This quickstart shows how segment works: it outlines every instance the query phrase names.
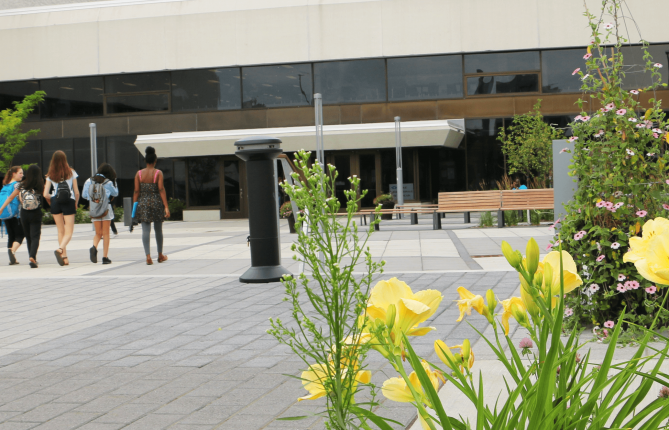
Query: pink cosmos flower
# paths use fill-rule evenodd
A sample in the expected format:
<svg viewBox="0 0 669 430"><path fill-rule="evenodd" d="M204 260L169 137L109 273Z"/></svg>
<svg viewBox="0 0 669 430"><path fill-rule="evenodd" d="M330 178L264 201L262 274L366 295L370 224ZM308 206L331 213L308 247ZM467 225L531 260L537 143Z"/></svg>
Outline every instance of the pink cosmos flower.
<svg viewBox="0 0 669 430"><path fill-rule="evenodd" d="M622 109L618 109L616 112L617 115L625 115L627 111L626 109L620 108Z"/></svg>
<svg viewBox="0 0 669 430"><path fill-rule="evenodd" d="M629 120L627 121L633 122L637 122L637 118L633 117L631 117L627 119Z"/></svg>
<svg viewBox="0 0 669 430"><path fill-rule="evenodd" d="M604 135L604 130L598 130L600 131L593 136L597 137L600 137Z"/></svg>
<svg viewBox="0 0 669 430"><path fill-rule="evenodd" d="M666 203L662 205L665 210L669 210L669 204L666 204Z"/></svg>
<svg viewBox="0 0 669 430"><path fill-rule="evenodd" d="M580 73L580 70L582 69L578 68L576 69L572 72L572 76L578 73L579 71Z"/></svg>
<svg viewBox="0 0 669 430"><path fill-rule="evenodd" d="M587 79L587 78L591 76L589 74L585 74L581 79L583 81Z"/></svg>
<svg viewBox="0 0 669 430"><path fill-rule="evenodd" d="M636 212L636 215L640 217L645 217L647 215L647 211L643 210L640 210Z"/></svg>
<svg viewBox="0 0 669 430"><path fill-rule="evenodd" d="M564 148L559 152L562 153L570 153L570 152L569 148Z"/></svg>
<svg viewBox="0 0 669 430"><path fill-rule="evenodd" d="M565 317L569 317L573 315L574 313L573 309L571 308L565 308Z"/></svg>
<svg viewBox="0 0 669 430"><path fill-rule="evenodd" d="M583 236L587 235L587 232L583 230L582 229L579 233Z"/></svg>
<svg viewBox="0 0 669 430"><path fill-rule="evenodd" d="M624 204L623 202L619 202L614 205L614 209L617 209L623 206Z"/></svg>
<svg viewBox="0 0 669 430"><path fill-rule="evenodd" d="M589 288L589 289L591 292L592 293L596 293L600 288L598 284L591 284Z"/></svg>
<svg viewBox="0 0 669 430"><path fill-rule="evenodd" d="M573 142L579 139L578 138L577 136L572 136L571 137L570 136L568 140L569 142Z"/></svg>
<svg viewBox="0 0 669 430"><path fill-rule="evenodd" d="M629 281L625 284L629 284L627 288L629 291L629 289L633 289L635 290L639 288L640 286L640 285L638 281L632 280L633 281Z"/></svg>
<svg viewBox="0 0 669 430"><path fill-rule="evenodd" d="M622 284L620 283L618 284L616 289L620 292L622 293L626 292L626 287Z"/></svg>
<svg viewBox="0 0 669 430"><path fill-rule="evenodd" d="M653 133L653 137L655 138L659 138L659 134L657 133Z"/></svg>
<svg viewBox="0 0 669 430"><path fill-rule="evenodd" d="M656 133L661 133L662 131L661 129L657 128L653 128L652 131Z"/></svg>
<svg viewBox="0 0 669 430"><path fill-rule="evenodd" d="M612 208L608 210L610 210L610 212L614 213L618 210L616 208Z"/></svg>
<svg viewBox="0 0 669 430"><path fill-rule="evenodd" d="M631 95L632 94L637 95L639 94L639 91L635 90L630 90Z"/></svg>
<svg viewBox="0 0 669 430"><path fill-rule="evenodd" d="M646 155L649 157L651 157L655 156L655 153L647 153Z"/></svg>
<svg viewBox="0 0 669 430"><path fill-rule="evenodd" d="M600 111L603 113L609 112L612 109L605 107L601 108L600 107Z"/></svg>
<svg viewBox="0 0 669 430"><path fill-rule="evenodd" d="M605 107L607 108L605 109L611 110L615 109L616 106L615 105L613 102L608 103Z"/></svg>
<svg viewBox="0 0 669 430"><path fill-rule="evenodd" d="M619 280L617 281L624 281L626 278L627 277L623 274L619 274L617 279Z"/></svg>
<svg viewBox="0 0 669 430"><path fill-rule="evenodd" d="M606 321L603 325L607 328L613 328L615 327L615 323L614 322L609 320L610 321Z"/></svg>
<svg viewBox="0 0 669 430"><path fill-rule="evenodd" d="M614 204L612 202L606 201L605 204L606 208L609 209L609 210L614 208Z"/></svg>
<svg viewBox="0 0 669 430"><path fill-rule="evenodd" d="M526 337L520 340L519 347L523 349L528 348L532 348L533 346L532 340Z"/></svg>
<svg viewBox="0 0 669 430"><path fill-rule="evenodd" d="M549 243L546 248L546 251L550 251L554 245L550 243Z"/></svg>
<svg viewBox="0 0 669 430"><path fill-rule="evenodd" d="M660 63L655 63L653 66L656 68L661 68L664 66Z"/></svg>
<svg viewBox="0 0 669 430"><path fill-rule="evenodd" d="M609 30L614 28L614 24L610 23L606 23L602 26L606 29Z"/></svg>
<svg viewBox="0 0 669 430"><path fill-rule="evenodd" d="M669 179L665 181L668 185L669 183Z"/></svg>
<svg viewBox="0 0 669 430"><path fill-rule="evenodd" d="M600 201L596 203L596 207L600 207L598 208L604 207L606 206L606 202L604 201Z"/></svg>
<svg viewBox="0 0 669 430"><path fill-rule="evenodd" d="M615 250L617 250L621 245L617 242L613 242L615 243L612 243L610 247Z"/></svg>
<svg viewBox="0 0 669 430"><path fill-rule="evenodd" d="M590 53L586 53L583 57L583 59L587 60L592 57L592 54Z"/></svg>
<svg viewBox="0 0 669 430"><path fill-rule="evenodd" d="M626 290L630 290L632 289L631 285L631 281L626 281L624 284L625 291Z"/></svg>
<svg viewBox="0 0 669 430"><path fill-rule="evenodd" d="M603 333L605 337L608 337L609 333L607 329L603 329ZM601 366L600 367L601 369Z"/></svg>
<svg viewBox="0 0 669 430"><path fill-rule="evenodd" d="M574 235L574 239L578 241L579 240L583 238L584 236L583 232L579 232Z"/></svg>
<svg viewBox="0 0 669 430"><path fill-rule="evenodd" d="M645 125L643 124L636 124L636 127L639 128L645 128Z"/></svg>
<svg viewBox="0 0 669 430"><path fill-rule="evenodd" d="M650 294L654 294L657 290L656 286L654 285L651 286L644 289L646 293Z"/></svg>
<svg viewBox="0 0 669 430"><path fill-rule="evenodd" d="M604 261L605 255L599 255L596 260L597 262L601 262L603 259Z"/></svg>
<svg viewBox="0 0 669 430"><path fill-rule="evenodd" d="M646 128L651 129L653 128L653 122L649 120L644 120L643 123L645 124Z"/></svg>
<svg viewBox="0 0 669 430"><path fill-rule="evenodd" d="M582 118L583 121L587 121L592 117L588 116L585 116L583 117Z"/></svg>

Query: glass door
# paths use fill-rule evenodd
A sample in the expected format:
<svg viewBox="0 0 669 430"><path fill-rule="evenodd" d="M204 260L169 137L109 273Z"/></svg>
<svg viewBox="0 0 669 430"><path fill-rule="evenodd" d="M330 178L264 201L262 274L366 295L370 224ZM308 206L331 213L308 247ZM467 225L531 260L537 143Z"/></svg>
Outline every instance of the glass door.
<svg viewBox="0 0 669 430"><path fill-rule="evenodd" d="M330 163L336 166L338 175L335 181L335 194L341 205L340 210L346 211L346 197L343 191L350 190L350 183L348 179L351 175L351 156L349 153L339 154L335 153L327 157Z"/></svg>
<svg viewBox="0 0 669 430"><path fill-rule="evenodd" d="M247 218L248 214L247 205L244 194L246 173L245 172L245 163L237 158L223 158L221 165L222 172L221 177L222 182L221 187L221 219Z"/></svg>
<svg viewBox="0 0 669 430"><path fill-rule="evenodd" d="M368 191L364 198L361 200L360 205L363 208L370 208L374 207L373 201L377 196L377 172L376 165L377 153L362 153L358 155L359 166L360 192L367 189Z"/></svg>

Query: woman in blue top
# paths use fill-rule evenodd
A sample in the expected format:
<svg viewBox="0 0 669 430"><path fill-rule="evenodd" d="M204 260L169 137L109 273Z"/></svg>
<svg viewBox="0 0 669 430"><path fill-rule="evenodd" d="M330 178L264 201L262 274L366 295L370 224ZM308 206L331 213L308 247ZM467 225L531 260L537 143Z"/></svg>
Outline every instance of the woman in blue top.
<svg viewBox="0 0 669 430"><path fill-rule="evenodd" d="M111 264L111 260L108 257L108 253L110 241L110 224L114 217L114 213L112 205L109 202L106 214L99 218L91 218L95 228L95 235L93 239L93 245L90 249L90 258L92 263L97 263L97 248L101 239L104 238L102 264ZM111 197L118 196L118 189L115 183L117 177L113 167L104 162L99 168L96 175L86 181L83 187L83 198L87 200L91 199L89 188L94 184L102 184L106 194L108 203Z"/></svg>
<svg viewBox="0 0 669 430"><path fill-rule="evenodd" d="M4 220L8 235L8 242L7 246L9 255L10 265L18 264L15 254L18 249L21 245L24 239L24 233L19 218L19 214L17 213L12 217ZM7 187L11 188L11 194L6 200L0 209L0 215L5 209L14 199L18 199L18 189L20 182L23 178L24 173L21 166L13 166L5 175L3 182L3 187Z"/></svg>

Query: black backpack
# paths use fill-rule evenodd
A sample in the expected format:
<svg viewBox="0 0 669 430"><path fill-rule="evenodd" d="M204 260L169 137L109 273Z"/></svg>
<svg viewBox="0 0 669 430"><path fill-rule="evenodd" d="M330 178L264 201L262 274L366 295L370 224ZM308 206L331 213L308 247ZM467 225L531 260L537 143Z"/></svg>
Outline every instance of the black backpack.
<svg viewBox="0 0 669 430"><path fill-rule="evenodd" d="M57 184L56 189L56 193L55 197L56 201L60 204L64 204L68 203L71 198L71 191L69 186L66 181L62 181Z"/></svg>

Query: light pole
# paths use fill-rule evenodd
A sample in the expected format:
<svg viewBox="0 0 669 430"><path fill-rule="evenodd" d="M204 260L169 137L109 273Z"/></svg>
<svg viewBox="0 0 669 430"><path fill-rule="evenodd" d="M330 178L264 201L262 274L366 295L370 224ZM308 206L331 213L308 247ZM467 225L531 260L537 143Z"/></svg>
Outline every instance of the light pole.
<svg viewBox="0 0 669 430"><path fill-rule="evenodd" d="M401 118L398 116L394 118L395 124L396 155L396 165L397 171L396 175L397 191L397 204L401 206L404 204L403 187L402 152L401 135L401 129L400 122ZM400 214L397 216L401 218Z"/></svg>

